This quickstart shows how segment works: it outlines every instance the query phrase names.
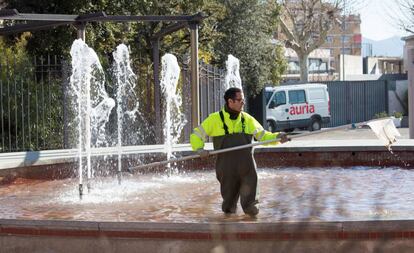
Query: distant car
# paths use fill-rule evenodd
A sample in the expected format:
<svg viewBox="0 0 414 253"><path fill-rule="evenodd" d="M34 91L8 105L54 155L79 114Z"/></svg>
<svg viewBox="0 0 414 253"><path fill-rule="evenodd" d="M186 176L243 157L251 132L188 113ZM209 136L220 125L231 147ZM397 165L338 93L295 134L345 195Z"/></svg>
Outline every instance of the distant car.
<svg viewBox="0 0 414 253"><path fill-rule="evenodd" d="M268 130L273 132L278 131L284 131L288 132L292 131L296 128L305 129L312 131L320 130L323 124L329 123L331 118L330 111L330 103L327 85L323 84L313 84L290 85L274 87L265 87L266 103L266 115Z"/></svg>

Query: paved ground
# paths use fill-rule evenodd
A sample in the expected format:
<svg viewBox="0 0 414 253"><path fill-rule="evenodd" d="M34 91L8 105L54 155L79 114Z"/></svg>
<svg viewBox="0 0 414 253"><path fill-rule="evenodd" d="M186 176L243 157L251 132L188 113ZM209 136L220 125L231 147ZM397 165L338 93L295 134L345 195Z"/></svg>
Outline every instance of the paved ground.
<svg viewBox="0 0 414 253"><path fill-rule="evenodd" d="M313 151L317 150L324 151L350 151L348 150L357 151L378 151L383 150L388 143L384 140L379 139L370 128L366 127L362 128L338 130L325 132L323 128L322 131L311 132L307 131L296 131L292 133L292 137L302 133L316 133L308 136L292 138L292 141L275 146L275 148L299 151ZM397 128L401 135L401 136L397 138L397 142L393 143L391 147L394 150L414 151L414 139L408 139L409 132L409 128Z"/></svg>
<svg viewBox="0 0 414 253"><path fill-rule="evenodd" d="M370 128L360 128L358 129L351 129L341 130L329 132L323 132L323 128L321 132L311 136L301 137L300 140L346 140L377 139L376 135L373 132ZM397 128L401 135L398 139L408 139L409 133L409 128ZM309 132L307 131L296 131L292 133L294 135Z"/></svg>

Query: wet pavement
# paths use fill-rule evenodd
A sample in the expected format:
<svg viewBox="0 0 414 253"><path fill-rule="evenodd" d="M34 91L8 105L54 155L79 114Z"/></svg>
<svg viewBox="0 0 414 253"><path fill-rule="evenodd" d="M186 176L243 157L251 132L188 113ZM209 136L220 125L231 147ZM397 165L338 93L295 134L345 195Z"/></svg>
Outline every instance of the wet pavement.
<svg viewBox="0 0 414 253"><path fill-rule="evenodd" d="M318 131L316 132L317 134L311 136L301 137L300 140L334 140L349 141L365 139L374 139L374 140L378 139L372 130L368 126L363 128L349 129L340 130L329 132L323 132L323 128L318 134ZM397 139L409 139L409 128L397 128L397 129L401 135L400 137L397 137ZM294 131L291 135L295 135L303 133L307 133L310 131Z"/></svg>

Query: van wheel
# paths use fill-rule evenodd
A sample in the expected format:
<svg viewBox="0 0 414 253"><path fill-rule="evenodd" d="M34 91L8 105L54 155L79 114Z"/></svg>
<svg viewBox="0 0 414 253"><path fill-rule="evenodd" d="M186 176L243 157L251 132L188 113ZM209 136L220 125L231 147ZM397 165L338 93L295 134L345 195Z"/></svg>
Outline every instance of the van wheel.
<svg viewBox="0 0 414 253"><path fill-rule="evenodd" d="M321 129L321 121L319 119L313 118L309 127L309 131L317 131Z"/></svg>
<svg viewBox="0 0 414 253"><path fill-rule="evenodd" d="M267 123L267 129L268 131L273 133L274 132L276 131L276 126L274 121L268 120Z"/></svg>

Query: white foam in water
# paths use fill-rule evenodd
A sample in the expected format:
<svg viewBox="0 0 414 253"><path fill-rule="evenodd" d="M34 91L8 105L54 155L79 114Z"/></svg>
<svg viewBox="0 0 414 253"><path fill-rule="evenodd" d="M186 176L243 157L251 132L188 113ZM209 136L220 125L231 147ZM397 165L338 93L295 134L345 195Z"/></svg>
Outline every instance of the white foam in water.
<svg viewBox="0 0 414 253"><path fill-rule="evenodd" d="M77 189L71 188L71 190L62 192L58 197L58 201L62 203L81 203L85 204L90 203L90 204L107 203L115 203L128 200L132 200L138 197L142 194L149 190L159 189L166 186L161 182L138 182L135 180L124 180L121 186L116 180L105 180L100 182L98 181L93 184L93 190L89 192L89 194L83 196L80 201L79 197L76 192ZM51 201L57 201L55 199Z"/></svg>
<svg viewBox="0 0 414 253"><path fill-rule="evenodd" d="M170 54L165 54L160 61L162 62L161 79L160 84L165 101L164 135L165 151L167 155L167 159L170 159L172 156L172 148L174 144L178 143L179 138L181 134L182 130L186 123L185 115L181 111L182 101L181 96L177 87L180 74L180 68L178 64L177 59L174 55Z"/></svg>
<svg viewBox="0 0 414 253"><path fill-rule="evenodd" d="M389 147L391 145L395 142L396 142L396 137L397 137L401 136L399 132L391 119L380 119L378 120L374 120L367 123L367 124L379 139L383 142L385 146Z"/></svg>
<svg viewBox="0 0 414 253"><path fill-rule="evenodd" d="M156 176L152 177L152 180L156 182L162 182L163 184L170 183L168 184L187 183L195 183L205 181L208 179L204 176L194 177L190 175L180 174L178 175L172 175L170 176L166 175L160 176Z"/></svg>
<svg viewBox="0 0 414 253"><path fill-rule="evenodd" d="M157 190L174 187L187 186L191 184L198 184L214 180L213 174L198 174L195 178L194 174L187 175L183 174L175 175L170 176L166 175L158 175L150 176L144 179L128 178L123 180L123 184L119 185L117 180L110 178L104 178L94 181L91 191L80 199L76 192L76 189L71 187L65 187L56 199L51 200L51 202L70 203L96 204L101 203L115 203L125 201L132 201L144 197L148 191L152 192Z"/></svg>
<svg viewBox="0 0 414 253"><path fill-rule="evenodd" d="M229 53L226 63L226 67L225 86L225 90L232 87L236 87L242 89L242 84L240 74L240 64L239 59L230 54Z"/></svg>

